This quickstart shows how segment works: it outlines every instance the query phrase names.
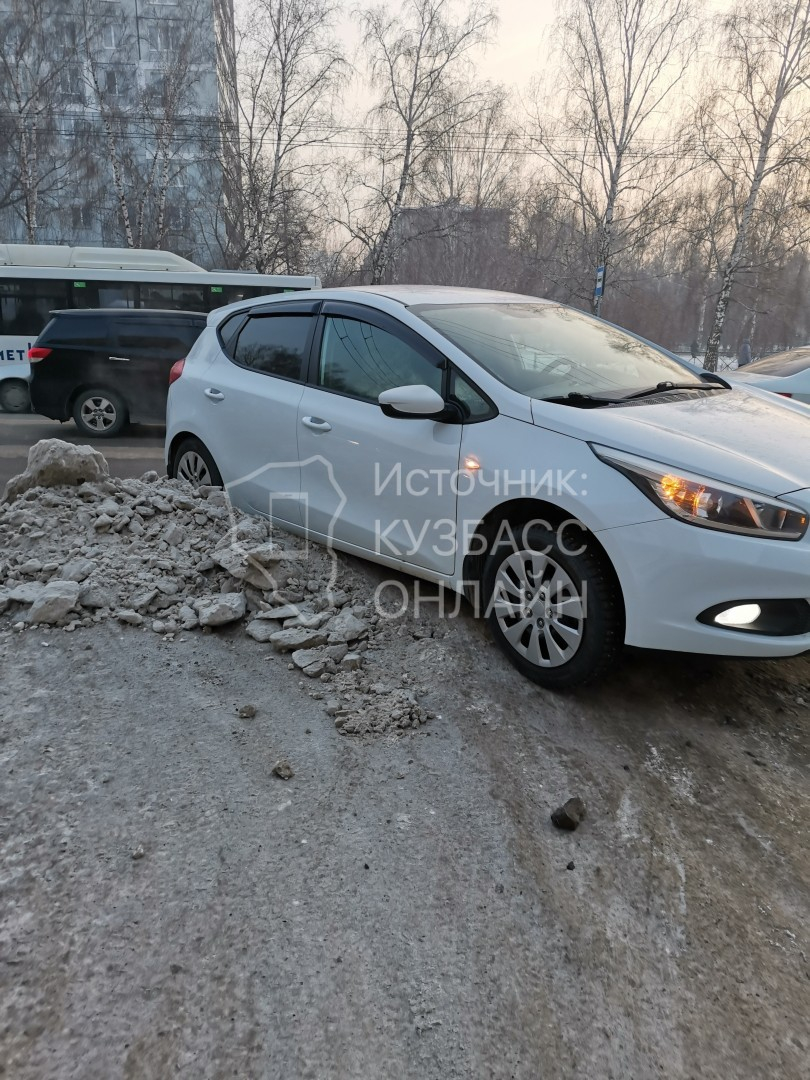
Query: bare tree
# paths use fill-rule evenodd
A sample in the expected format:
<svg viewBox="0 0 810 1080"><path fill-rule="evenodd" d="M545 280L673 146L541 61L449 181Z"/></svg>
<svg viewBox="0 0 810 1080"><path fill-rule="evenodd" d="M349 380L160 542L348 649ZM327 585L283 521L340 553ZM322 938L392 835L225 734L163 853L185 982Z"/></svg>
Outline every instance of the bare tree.
<svg viewBox="0 0 810 1080"><path fill-rule="evenodd" d="M62 138L62 127L69 118L59 103L68 103L80 93L81 75L77 65L79 50L70 2L56 15L46 0L8 0L0 14L0 112L6 137L0 186L0 198L20 216L28 243L38 243L43 204L50 207L57 202L68 180L69 167L79 149L77 144ZM46 31L46 14L51 28Z"/></svg>
<svg viewBox="0 0 810 1080"><path fill-rule="evenodd" d="M460 115L451 115L451 123L442 122L432 141L433 146L418 180L420 195L427 204L454 201L474 209L509 206L514 201L516 184L516 159L517 125L509 115L509 95L504 87L483 84L478 90L473 109L463 108Z"/></svg>
<svg viewBox="0 0 810 1080"><path fill-rule="evenodd" d="M218 137L218 121L196 115L195 99L205 71L214 67L208 54L211 47L200 32L209 3L205 0L188 0L179 18L142 19L126 18L102 0L83 0L84 79L97 117L104 152L97 153L99 189L107 186L106 166L114 195L119 227L127 247L164 247L174 230L182 233L188 226L190 191L184 191L176 206L170 205L171 192L186 186L190 167L209 154ZM153 61L140 72L132 58L141 52ZM170 211L177 211L180 227L170 219Z"/></svg>
<svg viewBox="0 0 810 1080"><path fill-rule="evenodd" d="M471 50L483 44L496 19L492 10L480 0L472 0L463 16L456 18L452 0L406 0L400 13L392 15L388 8L378 7L363 11L363 46L369 63L372 85L379 93L379 101L368 117L371 131L363 150L363 174L357 186L358 195L348 196L343 224L365 250L371 281L382 282L394 255L399 218L422 170L443 139L481 113L485 99L465 63Z"/></svg>
<svg viewBox="0 0 810 1080"><path fill-rule="evenodd" d="M592 310L600 315L605 280L619 254L637 253L659 226L667 223L658 210L681 176L678 144L662 113L666 102L683 77L697 49L696 25L690 0L567 0L557 26L560 69L553 72L555 95L565 101L559 118L546 119L546 88L540 86L534 110L535 137L539 152L550 168L563 197L568 199L597 266L603 268L603 293L592 292Z"/></svg>
<svg viewBox="0 0 810 1080"><path fill-rule="evenodd" d="M717 77L705 99L700 103L696 117L700 145L719 179L731 217L727 245L720 263L720 284L704 361L707 370L717 370L719 348L734 283L743 265L764 191L785 170L804 169L810 162L810 126L807 120L810 77L810 5L807 0L744 0L723 20L720 62L712 65Z"/></svg>
<svg viewBox="0 0 810 1080"><path fill-rule="evenodd" d="M239 149L231 164L230 186L234 196L232 239L228 259L236 265L251 264L262 272L301 270L311 233L313 206L320 202L319 182L325 167L321 150L335 132L334 98L346 69L345 60L334 42L334 26L337 4L331 0L254 0L243 21L237 24L236 67L238 77Z"/></svg>

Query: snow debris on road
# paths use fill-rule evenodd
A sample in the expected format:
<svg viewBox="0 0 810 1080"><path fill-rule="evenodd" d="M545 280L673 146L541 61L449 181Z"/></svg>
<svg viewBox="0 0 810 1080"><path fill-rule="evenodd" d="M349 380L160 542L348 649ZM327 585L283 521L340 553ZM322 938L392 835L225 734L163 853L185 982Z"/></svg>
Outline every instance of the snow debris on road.
<svg viewBox="0 0 810 1080"><path fill-rule="evenodd" d="M371 681L366 670L366 651L380 652L398 633L376 613L372 584L334 552L286 533L233 508L222 488L199 488L149 472L139 480L111 478L105 459L95 449L51 439L32 446L25 472L9 481L0 504L0 611L17 629L43 625L70 631L109 620L159 634L169 642L180 632L239 625L256 642L269 646L295 670L328 685L328 713L343 734L372 734L417 727L428 719L407 672L387 683Z"/></svg>

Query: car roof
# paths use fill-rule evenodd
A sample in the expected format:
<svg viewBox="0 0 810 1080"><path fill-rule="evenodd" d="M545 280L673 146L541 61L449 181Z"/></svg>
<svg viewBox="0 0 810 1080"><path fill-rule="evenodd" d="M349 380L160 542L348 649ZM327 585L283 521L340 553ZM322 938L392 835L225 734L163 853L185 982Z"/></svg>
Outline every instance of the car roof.
<svg viewBox="0 0 810 1080"><path fill-rule="evenodd" d="M151 318L158 317L175 318L179 316L185 318L195 318L205 321L208 313L191 311L157 308L123 308L109 307L102 308L55 309L50 312L51 316L70 317L95 317L108 316L136 318L141 318L147 316Z"/></svg>
<svg viewBox="0 0 810 1080"><path fill-rule="evenodd" d="M293 294L279 293L236 301L229 305L213 309L208 316L208 325L218 326L233 315L267 305L266 313L272 305L280 304L339 300L361 304L373 299L378 299L377 306L383 309L392 303L399 304L406 308L432 304L449 306L466 304L509 303L557 304L558 302L534 296L501 291L447 286L404 284L396 285L346 286L297 291Z"/></svg>
<svg viewBox="0 0 810 1080"><path fill-rule="evenodd" d="M547 303L553 302L535 296L495 290L423 284L403 284L401 285L379 285L347 287L346 291L376 294L401 303L407 307L425 304L451 305L518 302ZM342 293L344 289L321 289L318 293Z"/></svg>

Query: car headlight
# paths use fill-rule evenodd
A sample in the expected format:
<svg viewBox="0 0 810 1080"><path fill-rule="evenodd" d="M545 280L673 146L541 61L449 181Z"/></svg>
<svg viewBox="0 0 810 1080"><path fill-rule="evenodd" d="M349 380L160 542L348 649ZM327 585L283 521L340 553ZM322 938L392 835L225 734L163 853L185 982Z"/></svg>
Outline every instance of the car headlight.
<svg viewBox="0 0 810 1080"><path fill-rule="evenodd" d="M662 465L605 447L592 445L593 451L602 461L623 473L656 505L670 515L692 525L734 533L783 540L795 541L804 536L808 525L807 513L780 500Z"/></svg>

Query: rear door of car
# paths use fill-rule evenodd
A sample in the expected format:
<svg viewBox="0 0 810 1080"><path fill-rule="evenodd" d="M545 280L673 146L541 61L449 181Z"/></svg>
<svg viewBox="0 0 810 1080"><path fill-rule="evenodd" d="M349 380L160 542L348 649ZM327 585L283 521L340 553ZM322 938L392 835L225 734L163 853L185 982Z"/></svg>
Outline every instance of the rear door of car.
<svg viewBox="0 0 810 1080"><path fill-rule="evenodd" d="M131 316L123 315L115 317L116 347L110 358L110 366L117 372L118 385L126 401L130 418L134 422L165 423L170 369L174 363L187 355L205 325L204 317L197 319L176 315L167 317L157 313L138 313Z"/></svg>
<svg viewBox="0 0 810 1080"><path fill-rule="evenodd" d="M235 504L247 510L293 524L301 523L301 487L297 429L298 407L302 395L319 302L301 300L257 306L226 321L219 335L220 346L211 364L196 376L194 388L189 383L184 392L201 396L195 410L200 418L200 436L211 452Z"/></svg>

